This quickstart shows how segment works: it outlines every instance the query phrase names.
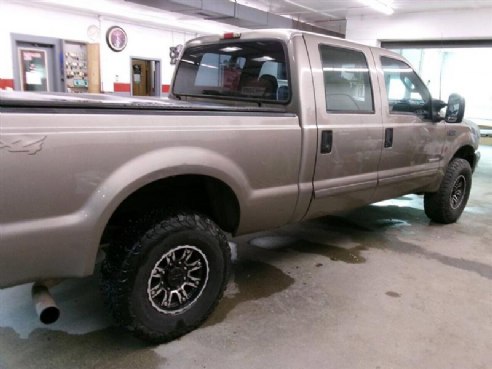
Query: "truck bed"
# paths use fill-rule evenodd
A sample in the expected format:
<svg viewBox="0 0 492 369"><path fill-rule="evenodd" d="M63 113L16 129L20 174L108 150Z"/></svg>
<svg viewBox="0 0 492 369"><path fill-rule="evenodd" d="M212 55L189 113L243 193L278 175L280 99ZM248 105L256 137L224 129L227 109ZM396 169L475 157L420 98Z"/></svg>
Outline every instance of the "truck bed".
<svg viewBox="0 0 492 369"><path fill-rule="evenodd" d="M63 93L47 93L19 92L15 91L9 92L0 91L0 108L4 113L9 111L32 113L45 112L64 112L75 109L77 113L89 112L94 113L116 113L119 109L126 114L157 114L161 112L176 112L191 111L204 112L209 111L238 112L253 113L257 112L266 113L285 113L285 107L260 106L256 103L250 103L249 107L242 101L240 106L234 105L232 101L216 102L197 101L192 102L166 98L152 97L127 97L104 94L79 94L71 95Z"/></svg>

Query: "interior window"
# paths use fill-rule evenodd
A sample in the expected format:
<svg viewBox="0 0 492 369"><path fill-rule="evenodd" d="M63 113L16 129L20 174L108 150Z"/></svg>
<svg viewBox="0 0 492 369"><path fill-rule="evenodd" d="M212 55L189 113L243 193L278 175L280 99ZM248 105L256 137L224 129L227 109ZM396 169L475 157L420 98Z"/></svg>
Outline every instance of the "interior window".
<svg viewBox="0 0 492 369"><path fill-rule="evenodd" d="M189 96L210 96L216 98L259 100L269 102L289 102L289 86L284 48L279 41L229 41L218 44L199 46L185 49L179 63L173 88L173 92L178 95Z"/></svg>
<svg viewBox="0 0 492 369"><path fill-rule="evenodd" d="M387 57L381 57L381 58L390 113L408 113L415 114L423 118L428 117L431 98L427 88L418 76L409 65L399 60Z"/></svg>
<svg viewBox="0 0 492 369"><path fill-rule="evenodd" d="M224 71L228 68L233 69L236 67L241 68L244 64L245 58L236 58L234 65L231 61L231 55L221 55L217 54L209 53L203 55L201 66L199 69L195 79L195 84L201 86L219 87L223 83ZM222 68L218 68L215 66L222 66Z"/></svg>
<svg viewBox="0 0 492 369"><path fill-rule="evenodd" d="M336 112L346 112L369 113L374 112L373 97L372 90L367 62L363 53L358 51L328 46L324 45L320 45L320 52L322 63L325 88L326 104L327 111Z"/></svg>

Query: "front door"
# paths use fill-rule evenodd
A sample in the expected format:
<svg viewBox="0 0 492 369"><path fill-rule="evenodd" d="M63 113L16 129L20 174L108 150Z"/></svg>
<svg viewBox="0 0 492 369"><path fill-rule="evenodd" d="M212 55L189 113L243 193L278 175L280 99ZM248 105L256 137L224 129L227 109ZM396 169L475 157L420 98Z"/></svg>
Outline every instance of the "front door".
<svg viewBox="0 0 492 369"><path fill-rule="evenodd" d="M377 184L377 173L382 144L381 104L378 93L377 77L371 52L368 47L361 46L356 49L345 46L342 41L338 47L336 40L330 40L330 44L323 44L323 38L306 36L308 50L319 50L319 54L310 58L316 94L316 104L318 135L317 156L313 181L314 196L307 217L314 217L335 211L363 205L371 201Z"/></svg>
<svg viewBox="0 0 492 369"><path fill-rule="evenodd" d="M441 165L445 137L445 122L433 122L430 109L431 103L431 96L426 86L409 65L405 62L382 50L377 50L374 55L380 69L381 89L383 104L383 125L385 137L379 170L379 182L375 200L390 198L414 191L418 191L433 181Z"/></svg>

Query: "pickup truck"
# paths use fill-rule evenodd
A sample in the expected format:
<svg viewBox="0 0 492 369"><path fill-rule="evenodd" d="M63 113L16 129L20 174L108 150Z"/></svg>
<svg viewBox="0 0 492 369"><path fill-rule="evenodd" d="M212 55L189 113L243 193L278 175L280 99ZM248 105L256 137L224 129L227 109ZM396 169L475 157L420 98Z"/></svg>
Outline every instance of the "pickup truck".
<svg viewBox="0 0 492 369"><path fill-rule="evenodd" d="M473 171L479 159L479 129L474 123L463 121L464 99L453 93L447 103L432 98L427 88L405 59L392 52L331 37L295 30L261 30L196 38L185 45L176 68L169 98L126 98L105 94L45 94L11 91L0 94L0 288L33 282L33 298L42 322L51 323L60 315L48 289L62 279L85 277L95 273L97 261L101 260L102 292L118 324L148 341L165 342L193 330L207 318L223 294L231 267L228 237L268 229L412 193L422 194L426 216L438 223L453 223L460 217L469 197Z"/></svg>

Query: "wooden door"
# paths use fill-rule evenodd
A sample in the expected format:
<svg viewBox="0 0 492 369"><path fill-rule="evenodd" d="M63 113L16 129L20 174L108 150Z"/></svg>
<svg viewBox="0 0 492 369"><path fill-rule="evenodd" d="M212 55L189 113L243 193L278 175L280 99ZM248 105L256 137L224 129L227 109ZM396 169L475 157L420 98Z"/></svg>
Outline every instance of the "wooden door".
<svg viewBox="0 0 492 369"><path fill-rule="evenodd" d="M132 59L132 71L131 69L132 77L132 90L134 96L151 96L150 69L150 61L136 59Z"/></svg>

